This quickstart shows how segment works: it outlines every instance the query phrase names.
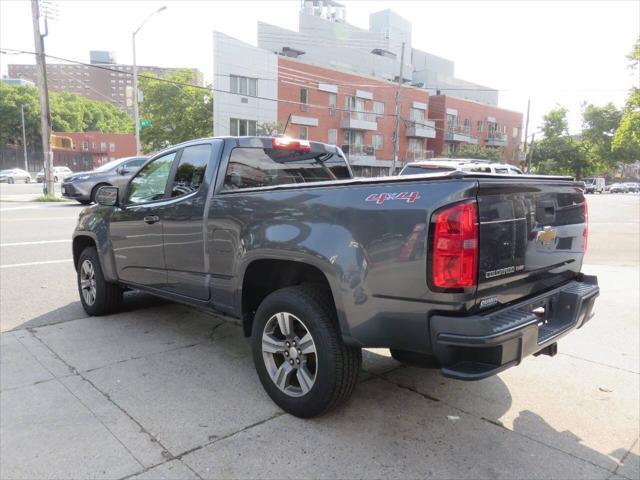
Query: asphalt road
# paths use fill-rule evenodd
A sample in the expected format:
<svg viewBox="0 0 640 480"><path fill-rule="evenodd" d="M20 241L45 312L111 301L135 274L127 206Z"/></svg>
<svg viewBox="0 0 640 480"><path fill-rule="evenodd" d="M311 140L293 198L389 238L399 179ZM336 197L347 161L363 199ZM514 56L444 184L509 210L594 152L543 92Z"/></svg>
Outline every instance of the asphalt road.
<svg viewBox="0 0 640 480"><path fill-rule="evenodd" d="M590 195L590 244L583 271L598 274L602 291L594 320L559 343L558 356L529 358L520 366L484 381L468 383L445 379L434 371L401 366L384 350L367 350L360 384L348 405L319 419L304 421L280 412L263 391L254 372L248 344L236 325L202 312L135 293L127 294L126 311L108 317L87 318L78 301L69 239L81 206L74 204L38 204L21 201L41 192L36 185L0 185L0 331L0 429L0 478L218 478L353 477L364 478L640 478L639 413L640 343L640 195Z"/></svg>

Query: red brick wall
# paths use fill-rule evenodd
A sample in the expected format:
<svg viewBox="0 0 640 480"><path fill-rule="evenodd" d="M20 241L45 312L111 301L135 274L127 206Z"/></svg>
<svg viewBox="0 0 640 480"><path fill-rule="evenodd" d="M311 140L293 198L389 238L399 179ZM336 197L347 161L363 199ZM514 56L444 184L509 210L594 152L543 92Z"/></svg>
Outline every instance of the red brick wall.
<svg viewBox="0 0 640 480"><path fill-rule="evenodd" d="M513 159L514 151L520 147L522 132L523 113L521 113L471 101L444 95L430 97L429 118L436 121L437 137L429 140L429 148L434 150L436 156L446 154L444 138L444 129L446 129L446 108L452 108L458 110L459 125L463 125L465 118L471 118L471 135L478 138L478 145L485 146L488 134L487 117L494 117L498 125L506 125L507 144L504 148L503 161L517 165L520 161ZM477 134L477 120L485 121L483 133ZM513 138L513 127L519 128L517 137Z"/></svg>
<svg viewBox="0 0 640 480"><path fill-rule="evenodd" d="M312 140L328 142L328 129L336 129L338 133L338 145L345 143L345 130L340 128L340 121L345 105L345 97L355 95L356 89L372 92L374 100L365 100L365 110L373 111L373 101L384 102L384 115L377 118L377 130L364 132L364 145L371 145L373 134L383 135L383 149L376 151L376 159L381 160L391 160L393 156L393 137L395 125L395 99L397 84L369 77L321 67L284 57L278 57L278 99L300 102L300 88L308 89L308 104L307 111L302 111L301 105L278 102L278 120L284 124L290 115L313 117L319 120L318 127L308 127L308 138ZM427 90L410 87L402 87L401 118L408 121L410 117L410 110L414 101L428 104L428 94ZM328 106L329 93L318 90L318 83L334 84L338 86L335 116L331 116ZM405 122L401 122L400 131L399 160L405 160L408 144L408 139L405 134ZM299 137L299 125L289 124L286 134L292 137Z"/></svg>
<svg viewBox="0 0 640 480"><path fill-rule="evenodd" d="M87 153L91 155L93 160L93 167L97 167L111 160L124 157L135 156L136 152L135 135L131 134L108 133L94 132L54 132L55 135L63 137L70 137L73 141L73 151L83 153ZM83 142L88 142L88 151L83 149ZM54 155L58 150L60 155L66 149L54 149ZM102 152L101 143L105 143L106 151ZM113 142L114 148L113 153L110 147ZM74 167L69 165L72 169Z"/></svg>

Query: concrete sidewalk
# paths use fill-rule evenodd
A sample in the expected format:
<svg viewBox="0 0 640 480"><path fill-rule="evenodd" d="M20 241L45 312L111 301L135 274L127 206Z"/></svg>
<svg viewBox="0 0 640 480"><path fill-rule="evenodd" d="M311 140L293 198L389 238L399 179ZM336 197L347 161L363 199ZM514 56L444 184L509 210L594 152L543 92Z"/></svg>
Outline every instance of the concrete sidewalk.
<svg viewBox="0 0 640 480"><path fill-rule="evenodd" d="M599 274L603 290L595 320L560 343L559 356L526 359L519 367L483 381L467 383L444 379L437 372L401 366L383 350L365 351L361 381L351 401L343 408L318 419L302 420L282 413L264 393L253 368L249 347L238 326L178 304L165 304L99 318L85 318L35 327L27 326L0 335L0 478L321 478L330 477L387 478L635 478L639 477L638 412L639 392L637 298L627 295L632 287L637 292L637 269L630 267L585 267L586 272Z"/></svg>

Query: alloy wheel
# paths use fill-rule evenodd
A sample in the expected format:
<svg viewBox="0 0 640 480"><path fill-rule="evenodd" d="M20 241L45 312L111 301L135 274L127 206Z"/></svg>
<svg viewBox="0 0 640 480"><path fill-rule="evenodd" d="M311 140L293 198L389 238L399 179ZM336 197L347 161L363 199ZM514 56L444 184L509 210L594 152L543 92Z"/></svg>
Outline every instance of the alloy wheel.
<svg viewBox="0 0 640 480"><path fill-rule="evenodd" d="M262 338L262 355L270 378L281 391L292 397L299 397L308 393L314 385L317 375L318 362L315 343L307 326L296 316L287 312L279 312L272 316L267 322L264 328Z"/></svg>
<svg viewBox="0 0 640 480"><path fill-rule="evenodd" d="M96 285L95 270L91 260L85 259L82 264L80 270L80 285L82 294L86 304L91 306L95 303L96 297Z"/></svg>

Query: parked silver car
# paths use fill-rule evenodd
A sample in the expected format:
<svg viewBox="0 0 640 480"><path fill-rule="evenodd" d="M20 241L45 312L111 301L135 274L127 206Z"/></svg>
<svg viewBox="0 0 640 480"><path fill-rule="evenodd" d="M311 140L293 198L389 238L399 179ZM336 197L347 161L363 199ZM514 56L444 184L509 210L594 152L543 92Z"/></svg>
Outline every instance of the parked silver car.
<svg viewBox="0 0 640 480"><path fill-rule="evenodd" d="M0 171L0 183L7 183L11 184L19 182L30 183L31 179L29 172L17 168L13 168Z"/></svg>
<svg viewBox="0 0 640 480"><path fill-rule="evenodd" d="M53 169L54 182L58 182L73 174L72 170L65 166L54 166ZM36 177L36 182L40 183L44 182L45 174L44 169L41 169L38 173Z"/></svg>
<svg viewBox="0 0 640 480"><path fill-rule="evenodd" d="M72 199L74 199L83 204L87 204L95 202L95 196L99 187L110 185L122 188L144 163L148 159L145 157L126 157L105 164L91 171L77 173L65 178L61 187L63 196Z"/></svg>

